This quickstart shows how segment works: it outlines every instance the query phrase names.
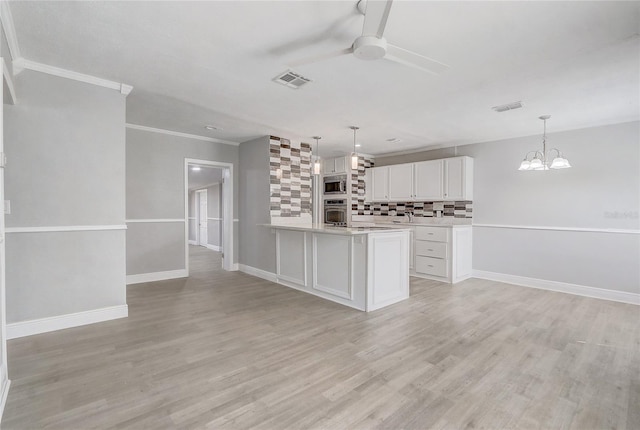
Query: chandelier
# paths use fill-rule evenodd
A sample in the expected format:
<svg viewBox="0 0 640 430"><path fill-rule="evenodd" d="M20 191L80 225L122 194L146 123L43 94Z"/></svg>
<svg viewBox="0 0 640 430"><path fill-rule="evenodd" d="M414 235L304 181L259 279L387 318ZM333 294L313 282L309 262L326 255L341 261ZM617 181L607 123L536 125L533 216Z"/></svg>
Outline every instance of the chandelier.
<svg viewBox="0 0 640 430"><path fill-rule="evenodd" d="M559 169L570 168L571 166L569 162L558 149L552 148L547 151L546 146L546 122L550 117L550 115L545 115L538 117L544 122L543 145L542 151L537 150L531 151L527 153L518 170L540 170ZM550 157L555 150L555 158Z"/></svg>

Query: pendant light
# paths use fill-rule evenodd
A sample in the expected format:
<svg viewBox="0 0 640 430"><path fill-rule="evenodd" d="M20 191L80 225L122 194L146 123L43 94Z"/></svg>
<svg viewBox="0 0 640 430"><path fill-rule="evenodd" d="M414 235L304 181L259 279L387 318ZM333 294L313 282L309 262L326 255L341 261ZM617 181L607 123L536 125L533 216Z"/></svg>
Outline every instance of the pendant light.
<svg viewBox="0 0 640 430"><path fill-rule="evenodd" d="M543 115L538 118L543 121L544 125L543 140L543 146L542 151L537 150L528 152L525 156L524 160L522 161L518 170L544 170L570 168L571 166L569 162L557 148L551 148L548 152L546 148L546 122L550 117L550 115ZM551 155L554 150L557 156L552 159L551 164L547 161L551 159ZM532 154L531 160L528 158Z"/></svg>
<svg viewBox="0 0 640 430"><path fill-rule="evenodd" d="M359 162L358 158L358 154L356 152L356 131L360 128L356 126L350 126L350 129L352 129L354 133L353 151L351 155L351 169L353 170L357 170Z"/></svg>
<svg viewBox="0 0 640 430"><path fill-rule="evenodd" d="M315 161L313 165L313 174L316 175L320 175L321 173L321 161L318 150L319 143L317 142L322 138L319 136L315 136L312 138L316 140L316 152Z"/></svg>

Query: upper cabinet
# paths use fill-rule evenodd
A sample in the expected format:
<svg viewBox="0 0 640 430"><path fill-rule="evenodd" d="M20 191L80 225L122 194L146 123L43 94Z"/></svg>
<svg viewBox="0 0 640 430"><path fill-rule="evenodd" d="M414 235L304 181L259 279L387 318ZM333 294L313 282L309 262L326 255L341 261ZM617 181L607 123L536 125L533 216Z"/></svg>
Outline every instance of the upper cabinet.
<svg viewBox="0 0 640 430"><path fill-rule="evenodd" d="M371 194L372 198L372 201L389 201L389 168L385 166L386 167L377 167L371 168L372 172L371 177L372 190Z"/></svg>
<svg viewBox="0 0 640 430"><path fill-rule="evenodd" d="M389 200L394 201L402 201L414 199L413 180L414 164L401 164L399 165L394 165L388 166L388 178Z"/></svg>
<svg viewBox="0 0 640 430"><path fill-rule="evenodd" d="M369 202L373 201L373 182L372 175L373 169L369 168L365 170L365 202Z"/></svg>
<svg viewBox="0 0 640 430"><path fill-rule="evenodd" d="M365 183L366 201L430 201L473 200L473 161L471 157L463 156L444 159L371 168L367 169Z"/></svg>
<svg viewBox="0 0 640 430"><path fill-rule="evenodd" d="M413 185L415 190L414 195L414 199L428 201L444 199L445 194L444 187L444 177L445 165L444 160L434 160L414 163L414 172Z"/></svg>
<svg viewBox="0 0 640 430"><path fill-rule="evenodd" d="M340 174L347 173L347 157L340 157L329 159L323 160L323 175Z"/></svg>
<svg viewBox="0 0 640 430"><path fill-rule="evenodd" d="M473 158L465 156L463 157L456 157L442 160L444 161L445 178L444 200L473 200Z"/></svg>

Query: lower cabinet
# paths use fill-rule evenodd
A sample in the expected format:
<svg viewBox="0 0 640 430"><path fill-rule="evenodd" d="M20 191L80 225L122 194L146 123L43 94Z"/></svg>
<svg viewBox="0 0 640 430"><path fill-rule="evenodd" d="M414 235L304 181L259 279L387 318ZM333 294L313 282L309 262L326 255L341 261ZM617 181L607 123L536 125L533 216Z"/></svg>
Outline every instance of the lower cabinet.
<svg viewBox="0 0 640 430"><path fill-rule="evenodd" d="M415 276L438 280L450 283L455 283L471 277L472 265L472 226L415 226L415 233L413 243L413 247L415 258L414 267L410 274Z"/></svg>

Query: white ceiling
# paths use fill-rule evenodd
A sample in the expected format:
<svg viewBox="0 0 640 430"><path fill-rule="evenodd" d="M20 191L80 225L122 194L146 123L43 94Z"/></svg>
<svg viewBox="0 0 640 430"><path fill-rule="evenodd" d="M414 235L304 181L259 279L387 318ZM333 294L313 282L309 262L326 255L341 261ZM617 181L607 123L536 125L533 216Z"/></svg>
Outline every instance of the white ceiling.
<svg viewBox="0 0 640 430"><path fill-rule="evenodd" d="M320 153L326 156L350 151L352 140L351 124L360 126L361 153L380 154L432 146L448 146L541 133L540 115L549 113L548 132L635 120L640 116L640 2L592 2L461 2L394 1L385 34L389 42L448 64L450 69L438 77L384 60L366 62L349 55L293 69L314 81L296 91L272 82L272 78L287 69L287 62L348 47L361 31L363 16L357 12L356 1L74 2L10 2L21 52L26 59L134 85L127 101L127 122L240 142L267 134L312 142L311 135L322 135ZM490 107L521 100L524 109L497 114ZM224 128L215 132L204 130L205 123ZM387 143L388 138L401 138L401 143Z"/></svg>
<svg viewBox="0 0 640 430"><path fill-rule="evenodd" d="M221 182L223 170L222 168L200 166L200 170L193 170L193 166L190 165L188 172L188 189L191 190L201 189L210 185Z"/></svg>

